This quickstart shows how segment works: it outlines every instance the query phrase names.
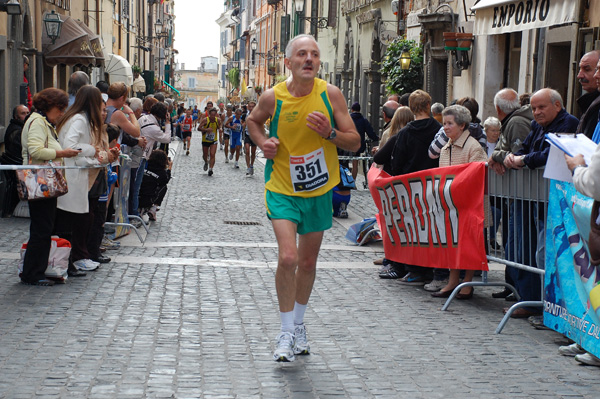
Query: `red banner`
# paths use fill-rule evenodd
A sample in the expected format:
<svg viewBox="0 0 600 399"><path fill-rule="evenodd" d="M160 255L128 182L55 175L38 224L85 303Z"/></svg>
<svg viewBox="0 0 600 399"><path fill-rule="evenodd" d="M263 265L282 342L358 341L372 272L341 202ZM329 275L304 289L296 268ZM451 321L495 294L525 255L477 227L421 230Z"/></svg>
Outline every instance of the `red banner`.
<svg viewBox="0 0 600 399"><path fill-rule="evenodd" d="M427 170L399 176L392 176L374 167L368 172L368 178L370 190L379 212L377 218L382 234L386 258L397 262L420 266L455 269L488 270L484 240L484 209L483 205L486 173L485 163L480 162Z"/></svg>

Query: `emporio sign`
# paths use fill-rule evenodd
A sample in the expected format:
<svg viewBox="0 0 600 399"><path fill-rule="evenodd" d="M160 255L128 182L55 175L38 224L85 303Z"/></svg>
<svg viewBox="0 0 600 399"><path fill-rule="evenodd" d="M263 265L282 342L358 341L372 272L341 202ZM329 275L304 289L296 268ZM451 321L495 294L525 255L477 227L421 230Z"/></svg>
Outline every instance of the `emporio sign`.
<svg viewBox="0 0 600 399"><path fill-rule="evenodd" d="M485 35L505 33L572 23L577 22L579 6L579 1L569 0L522 0L518 1L510 0L482 0L471 8L476 12L474 34L479 35Z"/></svg>

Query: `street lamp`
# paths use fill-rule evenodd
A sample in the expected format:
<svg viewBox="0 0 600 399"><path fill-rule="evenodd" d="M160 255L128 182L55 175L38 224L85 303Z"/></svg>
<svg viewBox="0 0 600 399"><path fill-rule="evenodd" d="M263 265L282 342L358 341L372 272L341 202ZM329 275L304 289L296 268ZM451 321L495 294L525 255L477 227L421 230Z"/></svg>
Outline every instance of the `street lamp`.
<svg viewBox="0 0 600 399"><path fill-rule="evenodd" d="M5 11L6 11L8 15L20 15L21 13L21 8L20 4L17 0L13 0L7 1L8 0L4 0L0 1L0 10Z"/></svg>
<svg viewBox="0 0 600 399"><path fill-rule="evenodd" d="M45 27L47 35L51 40L53 45L58 37L59 38L61 33L61 29L63 21L60 19L60 15L56 14L53 9L51 12L46 14L43 20Z"/></svg>
<svg viewBox="0 0 600 399"><path fill-rule="evenodd" d="M157 36L161 35L162 33L163 28L163 24L159 18L155 23L155 32Z"/></svg>
<svg viewBox="0 0 600 399"><path fill-rule="evenodd" d="M258 44L256 38L253 38L250 44L251 46L251 50L256 51L258 46Z"/></svg>
<svg viewBox="0 0 600 399"><path fill-rule="evenodd" d="M306 20L312 25L320 29L324 29L328 27L329 22L327 18L323 17L297 17L300 19ZM296 0L295 4L296 14L302 14L304 7L304 0Z"/></svg>
<svg viewBox="0 0 600 399"><path fill-rule="evenodd" d="M411 61L411 57L408 49L404 48L400 58L401 65L401 69L404 70L408 70L410 67Z"/></svg>

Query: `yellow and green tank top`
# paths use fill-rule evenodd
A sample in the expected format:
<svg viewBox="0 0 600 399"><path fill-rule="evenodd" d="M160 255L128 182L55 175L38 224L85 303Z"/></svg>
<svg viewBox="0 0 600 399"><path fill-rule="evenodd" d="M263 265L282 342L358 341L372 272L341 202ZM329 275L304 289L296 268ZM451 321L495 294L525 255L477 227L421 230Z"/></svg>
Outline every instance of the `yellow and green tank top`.
<svg viewBox="0 0 600 399"><path fill-rule="evenodd" d="M214 143L217 142L218 138L218 129L219 125L218 121L218 117L217 117L213 120L212 121L210 117L207 117L206 122L205 128L212 128L212 132L203 132L202 135L202 142L210 143Z"/></svg>
<svg viewBox="0 0 600 399"><path fill-rule="evenodd" d="M336 146L329 141L323 138L307 126L307 116L312 112L317 111L322 113L328 117L332 126L335 127L333 109L327 91L327 81L315 78L312 92L306 96L300 97L294 97L289 92L285 81L274 86L275 102L275 110L270 125L270 137L277 137L280 143L275 158L267 161L265 172L266 190L286 195L304 197L315 197L325 194L339 183L339 165Z"/></svg>

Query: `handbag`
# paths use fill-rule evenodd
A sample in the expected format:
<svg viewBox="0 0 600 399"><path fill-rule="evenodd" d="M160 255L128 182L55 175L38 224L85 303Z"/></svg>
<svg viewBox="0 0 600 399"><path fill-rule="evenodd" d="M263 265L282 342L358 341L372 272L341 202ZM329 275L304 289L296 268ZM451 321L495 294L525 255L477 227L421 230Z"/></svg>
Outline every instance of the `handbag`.
<svg viewBox="0 0 600 399"><path fill-rule="evenodd" d="M53 161L46 161L43 165L48 168L36 169L20 169L16 171L17 181L17 189L20 199L30 201L53 198L56 198L67 193L68 189L67 183L62 173L54 167ZM48 146L48 136L46 139L46 149ZM28 153L29 164L31 165L31 160Z"/></svg>
<svg viewBox="0 0 600 399"><path fill-rule="evenodd" d="M356 188L355 181L349 169L344 167L340 164L340 182L342 187L349 189L354 189Z"/></svg>

